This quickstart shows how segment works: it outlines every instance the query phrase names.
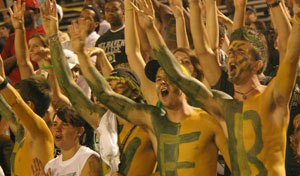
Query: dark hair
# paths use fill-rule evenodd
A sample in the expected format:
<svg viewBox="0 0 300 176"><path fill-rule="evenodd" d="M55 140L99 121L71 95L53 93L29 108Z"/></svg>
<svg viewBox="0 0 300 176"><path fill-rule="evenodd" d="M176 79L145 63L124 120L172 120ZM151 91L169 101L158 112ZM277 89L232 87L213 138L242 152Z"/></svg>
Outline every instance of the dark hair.
<svg viewBox="0 0 300 176"><path fill-rule="evenodd" d="M194 53L193 50L186 48L178 48L174 50L173 49L173 53L180 52L182 52L188 55L190 59L196 73L195 78L201 81L203 81L204 75L199 62L197 57ZM193 77L193 73L189 73L192 75Z"/></svg>
<svg viewBox="0 0 300 176"><path fill-rule="evenodd" d="M264 66L260 71L259 69L258 74L262 73L265 69L267 65L268 59L268 52L266 42L263 42L263 39L265 39L264 35L252 29L243 27L243 28L236 29L231 35L230 39L230 43L231 43L236 40L241 40L249 42L252 47L252 48L250 51L252 55L255 60L262 60L264 64Z"/></svg>
<svg viewBox="0 0 300 176"><path fill-rule="evenodd" d="M30 101L34 104L34 108L35 108L34 112L41 117L43 117L48 109L51 101L51 90L49 85L46 79L43 77L39 75L34 75L29 78L22 80L17 83L16 84L16 88L19 90L20 94L24 101Z"/></svg>
<svg viewBox="0 0 300 176"><path fill-rule="evenodd" d="M93 138L94 136L93 129L80 115L74 108L68 106L64 107L61 107L56 110L56 114L53 116L53 120L55 116L56 115L59 119L66 123L68 123L75 127L82 127L85 129L83 134L80 137L80 144L84 145L92 149L94 149L94 145L93 147L94 142Z"/></svg>
<svg viewBox="0 0 300 176"><path fill-rule="evenodd" d="M119 2L121 6L121 8L124 12L124 4L123 0L107 0L105 4L113 2Z"/></svg>
<svg viewBox="0 0 300 176"><path fill-rule="evenodd" d="M3 27L9 30L9 34L10 34L14 33L14 29L12 25L9 23L5 23L1 25L0 26L1 27Z"/></svg>
<svg viewBox="0 0 300 176"><path fill-rule="evenodd" d="M49 44L45 34L39 33L35 33L31 35L30 38L30 39L35 38L39 38L43 45L43 47L49 47Z"/></svg>

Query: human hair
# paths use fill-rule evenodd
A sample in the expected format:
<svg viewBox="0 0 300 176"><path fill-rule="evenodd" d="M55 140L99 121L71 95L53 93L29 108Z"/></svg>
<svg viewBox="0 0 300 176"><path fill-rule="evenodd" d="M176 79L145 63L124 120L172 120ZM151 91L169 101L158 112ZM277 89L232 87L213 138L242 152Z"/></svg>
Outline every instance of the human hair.
<svg viewBox="0 0 300 176"><path fill-rule="evenodd" d="M237 40L241 40L249 42L251 46L250 52L252 56L255 60L262 60L264 64L264 67L258 71L257 75L258 74L262 73L265 69L267 65L268 61L268 51L266 42L265 38L263 34L256 31L252 29L241 27L243 28L236 29L231 35L230 39L230 43Z"/></svg>
<svg viewBox="0 0 300 176"><path fill-rule="evenodd" d="M47 39L45 34L39 33L35 33L31 35L30 38L31 39L35 38L39 38L43 45L43 47L49 47L49 43Z"/></svg>
<svg viewBox="0 0 300 176"><path fill-rule="evenodd" d="M119 2L120 4L120 6L123 12L124 12L124 4L123 0L107 0L105 4L113 2Z"/></svg>
<svg viewBox="0 0 300 176"><path fill-rule="evenodd" d="M43 117L48 109L51 101L51 90L50 86L45 78L39 75L34 75L29 78L22 80L17 83L16 82L16 87L19 91L20 94L24 101L30 101L33 103L34 107L34 112L41 117Z"/></svg>
<svg viewBox="0 0 300 176"><path fill-rule="evenodd" d="M204 76L204 75L199 62L197 57L194 52L194 51L188 48L175 48L177 49L173 50L173 53L179 52L183 52L183 53L187 54L190 59L195 71L195 74L197 75L193 75L193 73L189 73L197 79L201 81L203 80Z"/></svg>
<svg viewBox="0 0 300 176"><path fill-rule="evenodd" d="M81 135L79 140L80 144L84 145L92 149L94 149L93 146L94 143L93 138L94 137L93 133L93 129L82 117L73 107L67 106L65 107L59 107L56 111L55 115L53 116L53 120L56 115L62 122L68 123L74 127L83 127L84 129L84 133Z"/></svg>

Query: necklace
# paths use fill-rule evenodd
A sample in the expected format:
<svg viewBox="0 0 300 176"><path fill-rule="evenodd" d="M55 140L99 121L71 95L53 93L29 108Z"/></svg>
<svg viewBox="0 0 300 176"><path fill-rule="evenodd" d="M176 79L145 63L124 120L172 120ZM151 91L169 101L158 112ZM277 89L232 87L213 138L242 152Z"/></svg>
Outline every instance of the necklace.
<svg viewBox="0 0 300 176"><path fill-rule="evenodd" d="M234 90L234 92L241 95L243 100L246 100L247 99L247 95L257 88L257 87L261 85L256 85L256 86L250 89L249 91L245 92L245 93Z"/></svg>

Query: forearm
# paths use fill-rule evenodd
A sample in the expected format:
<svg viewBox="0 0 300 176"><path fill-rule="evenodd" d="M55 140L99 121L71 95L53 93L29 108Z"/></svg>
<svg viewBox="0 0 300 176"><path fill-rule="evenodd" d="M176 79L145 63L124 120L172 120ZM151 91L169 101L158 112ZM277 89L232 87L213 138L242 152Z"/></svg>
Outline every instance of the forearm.
<svg viewBox="0 0 300 176"><path fill-rule="evenodd" d="M73 106L80 114L92 127L96 128L99 123L100 119L99 116L103 115L104 113L97 105L93 104L89 98L85 96L79 87L75 82L72 77L72 75L67 62L65 58L64 59L64 54L60 43L57 37L57 40L53 40L49 41L50 46L50 50L52 63L54 67L54 71L59 84L62 89L67 97L68 97Z"/></svg>
<svg viewBox="0 0 300 176"><path fill-rule="evenodd" d="M175 18L176 22L176 33L177 47L180 48L190 48L188 39L186 27L186 24L183 13L182 16L178 17Z"/></svg>
<svg viewBox="0 0 300 176"><path fill-rule="evenodd" d="M18 124L14 113L10 106L9 106L1 94L0 97L0 112L2 113L0 113L3 118L5 118L14 134L17 130L17 128Z"/></svg>
<svg viewBox="0 0 300 176"><path fill-rule="evenodd" d="M196 3L192 3L190 4L191 8L190 10L191 20L191 27L192 35L195 47L195 51L198 59L203 71L205 77L211 86L215 85L221 75L221 67L219 66L217 54L213 52L213 51L209 46L209 42L207 32L203 23L201 15L201 10L198 4Z"/></svg>
<svg viewBox="0 0 300 176"><path fill-rule="evenodd" d="M208 0L210 1L206 1L206 27L208 34L210 46L210 49L211 47L213 51L216 51L218 49L219 43L219 27L217 15L217 10L216 1L214 0Z"/></svg>
<svg viewBox="0 0 300 176"><path fill-rule="evenodd" d="M233 23L232 31L236 31L235 30L240 28L244 26L245 24L244 15L245 17L246 8L246 4L245 6L241 6L235 7L235 9Z"/></svg>
<svg viewBox="0 0 300 176"><path fill-rule="evenodd" d="M284 56L286 52L287 47L287 43L290 32L292 27L288 18L286 15L284 8L285 8L283 4L281 2L280 5L276 7L270 8L270 10L272 18L271 18L274 25L277 30L280 43L280 51L279 51L281 56Z"/></svg>
<svg viewBox="0 0 300 176"><path fill-rule="evenodd" d="M49 73L48 80L50 84L52 92L52 104L55 110L56 109L60 107L70 106L71 104L68 98L62 93L60 88L58 82L54 73Z"/></svg>
<svg viewBox="0 0 300 176"><path fill-rule="evenodd" d="M34 70L30 60L29 57L28 49L26 41L25 32L25 26L24 28L16 29L15 36L15 44L17 63L20 71L21 79L25 79L29 77L34 74Z"/></svg>
<svg viewBox="0 0 300 176"><path fill-rule="evenodd" d="M19 123L25 128L29 130L32 135L39 134L40 134L41 129L43 121L42 118L35 114L31 108L26 104L20 95L17 90L15 90L9 83L5 88L0 91L1 94L14 113L17 121L14 120L15 123L16 121Z"/></svg>

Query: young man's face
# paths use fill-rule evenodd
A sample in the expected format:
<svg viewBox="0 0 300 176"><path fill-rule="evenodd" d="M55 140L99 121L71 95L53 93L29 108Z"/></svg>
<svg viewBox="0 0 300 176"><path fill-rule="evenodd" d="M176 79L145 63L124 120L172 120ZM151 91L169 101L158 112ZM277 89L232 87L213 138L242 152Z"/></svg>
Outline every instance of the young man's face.
<svg viewBox="0 0 300 176"><path fill-rule="evenodd" d="M1 27L0 28L0 37L8 38L9 36L10 30L7 28L3 26Z"/></svg>
<svg viewBox="0 0 300 176"><path fill-rule="evenodd" d="M182 94L181 90L172 84L170 82L166 74L163 70L162 68L159 68L157 73L156 76L156 91L159 98L159 99L166 108L172 109L176 108L179 104L181 100L181 96Z"/></svg>
<svg viewBox="0 0 300 176"><path fill-rule="evenodd" d="M133 98L132 95L133 95L133 91L130 87L127 82L123 80L113 79L111 80L109 80L109 84L113 90L113 91L117 93L125 96L129 98Z"/></svg>
<svg viewBox="0 0 300 176"><path fill-rule="evenodd" d="M93 32L98 27L99 23L100 22L95 21L96 14L93 10L87 9L83 9L85 10L81 11L80 16L80 18L82 18L86 20L89 20L90 22L88 33L89 34Z"/></svg>
<svg viewBox="0 0 300 176"><path fill-rule="evenodd" d="M77 141L79 144L79 139L81 135L80 127L75 127L70 124L71 123L64 122L60 119L56 115L52 121L51 130L54 140L55 145L59 148L63 150L67 150L73 148Z"/></svg>
<svg viewBox="0 0 300 176"><path fill-rule="evenodd" d="M34 37L29 40L29 45L30 57L33 61L37 62L41 60L42 59L44 59L42 54L41 51L42 51L44 47L42 42L38 37Z"/></svg>
<svg viewBox="0 0 300 176"><path fill-rule="evenodd" d="M113 1L105 4L105 17L106 21L108 21L111 25L112 26L122 26L123 24L123 17L124 13L121 7L121 6L120 2L114 1Z"/></svg>
<svg viewBox="0 0 300 176"><path fill-rule="evenodd" d="M229 79L232 83L237 84L241 84L247 82L257 71L253 69L256 65L256 61L253 58L251 53L250 52L251 46L249 42L240 40L236 40L231 43L229 47L228 58L228 67Z"/></svg>

